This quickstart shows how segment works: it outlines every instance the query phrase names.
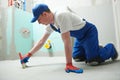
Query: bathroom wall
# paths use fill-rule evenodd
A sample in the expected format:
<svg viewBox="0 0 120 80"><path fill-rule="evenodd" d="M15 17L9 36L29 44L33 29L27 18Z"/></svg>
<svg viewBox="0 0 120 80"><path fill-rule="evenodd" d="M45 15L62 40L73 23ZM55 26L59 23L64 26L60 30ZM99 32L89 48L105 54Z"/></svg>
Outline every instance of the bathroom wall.
<svg viewBox="0 0 120 80"><path fill-rule="evenodd" d="M24 54L28 52L31 48L33 45L32 46L33 42L33 37L32 32L33 34L32 24L30 22L31 17L32 17L31 13L26 12L22 10L18 9L14 7L5 7L7 8L2 8L3 12L2 10L1 16L2 14L1 21L2 24L0 24L1 32L2 30L1 35L1 39L2 37L0 47L1 48L0 53L0 60L9 59L18 59L18 52L22 52Z"/></svg>
<svg viewBox="0 0 120 80"><path fill-rule="evenodd" d="M80 16L87 19L89 21L93 23L97 26L99 34L99 40L101 45L104 45L110 42L114 43L117 49L118 53L120 52L120 44L119 46L120 42L120 22L119 24L120 20L120 0L79 0L73 1L75 0L72 0L68 1L68 7L74 12Z"/></svg>
<svg viewBox="0 0 120 80"><path fill-rule="evenodd" d="M113 11L115 24L115 28L116 38L117 45L116 43L117 46L117 49L120 54L120 0L112 0Z"/></svg>
<svg viewBox="0 0 120 80"><path fill-rule="evenodd" d="M84 18L89 21L93 23L97 26L99 34L99 40L101 45L105 45L107 43L111 42L115 44L115 45L117 44L116 39L115 28L114 17L113 13L112 0L101 0L103 1L97 0L93 0L89 1L92 2L87 5L85 3L89 0L81 0L73 1L75 0L70 0L69 3L68 7L74 12L80 16L80 17ZM76 1L82 1L80 2L84 1L83 4L85 5L81 5Z"/></svg>
<svg viewBox="0 0 120 80"><path fill-rule="evenodd" d="M3 8L1 5L0 7L0 60L5 59L6 53L6 49L5 51L6 45L6 37L3 35L6 35L6 27L4 26L7 26L6 21L7 21L6 17L6 13L4 13L6 10L6 8Z"/></svg>
<svg viewBox="0 0 120 80"><path fill-rule="evenodd" d="M35 55L36 56L52 56L50 57L55 56L63 56L64 54L64 48L63 43L61 37L61 35L57 32L53 32L48 39L44 45ZM34 44L37 43L37 42L43 35L45 31L45 27L47 27L41 24L38 24L38 22L34 22L36 23L33 23L33 34ZM46 48L45 45L46 44L48 40L50 40L51 48L49 49Z"/></svg>

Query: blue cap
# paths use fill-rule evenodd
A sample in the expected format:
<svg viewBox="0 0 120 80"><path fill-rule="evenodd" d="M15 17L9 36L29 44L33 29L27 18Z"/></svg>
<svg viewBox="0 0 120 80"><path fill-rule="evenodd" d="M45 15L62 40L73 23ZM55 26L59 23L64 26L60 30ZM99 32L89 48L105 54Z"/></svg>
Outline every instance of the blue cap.
<svg viewBox="0 0 120 80"><path fill-rule="evenodd" d="M49 9L47 5L45 4L38 4L32 9L33 15L33 19L32 17L31 23L35 22L43 12Z"/></svg>

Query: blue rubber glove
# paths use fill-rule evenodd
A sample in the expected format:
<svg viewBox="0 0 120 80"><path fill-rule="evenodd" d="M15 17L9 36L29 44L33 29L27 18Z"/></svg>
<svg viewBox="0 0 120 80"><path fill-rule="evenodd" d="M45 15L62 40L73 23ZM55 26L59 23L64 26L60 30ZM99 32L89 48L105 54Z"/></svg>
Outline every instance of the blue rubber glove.
<svg viewBox="0 0 120 80"><path fill-rule="evenodd" d="M21 62L22 63L27 63L30 57L26 57L22 59Z"/></svg>
<svg viewBox="0 0 120 80"><path fill-rule="evenodd" d="M67 64L65 70L67 73L73 72L76 73L83 73L83 69L79 68L76 67L71 64Z"/></svg>

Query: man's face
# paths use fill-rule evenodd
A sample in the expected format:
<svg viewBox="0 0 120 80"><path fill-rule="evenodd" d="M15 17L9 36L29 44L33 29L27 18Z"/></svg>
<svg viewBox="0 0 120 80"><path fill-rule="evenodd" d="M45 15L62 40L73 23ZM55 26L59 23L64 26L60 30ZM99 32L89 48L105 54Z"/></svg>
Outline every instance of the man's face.
<svg viewBox="0 0 120 80"><path fill-rule="evenodd" d="M38 19L38 23L41 24L47 25L50 24L50 18L49 14L51 14L47 12L43 12L39 17Z"/></svg>

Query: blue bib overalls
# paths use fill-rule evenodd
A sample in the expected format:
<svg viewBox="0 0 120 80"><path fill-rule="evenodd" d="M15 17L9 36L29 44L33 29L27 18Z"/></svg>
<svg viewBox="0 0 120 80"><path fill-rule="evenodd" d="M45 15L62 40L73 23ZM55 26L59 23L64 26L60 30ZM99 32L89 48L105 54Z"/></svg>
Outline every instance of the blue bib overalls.
<svg viewBox="0 0 120 80"><path fill-rule="evenodd" d="M84 27L82 29L78 30L70 31L70 36L76 38L74 39L73 54L72 53L73 58L77 57L82 58L84 57L87 62L88 60L88 62L94 59L99 57L100 59L104 61L114 56L115 54L115 50L114 45L110 43L108 44L104 47L99 47L98 32L95 25L92 24L86 21L86 23ZM54 29L55 31L60 32L60 28L58 31Z"/></svg>

